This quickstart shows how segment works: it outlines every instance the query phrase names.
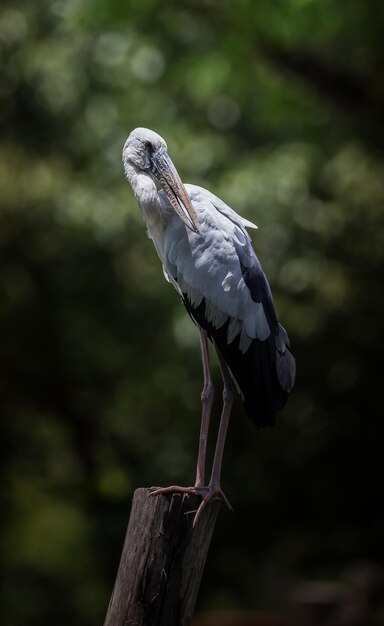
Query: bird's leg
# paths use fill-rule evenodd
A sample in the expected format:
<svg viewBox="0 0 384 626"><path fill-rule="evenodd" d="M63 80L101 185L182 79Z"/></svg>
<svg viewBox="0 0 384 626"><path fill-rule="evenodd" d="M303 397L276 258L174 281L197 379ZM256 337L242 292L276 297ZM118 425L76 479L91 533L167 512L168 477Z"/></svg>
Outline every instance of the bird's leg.
<svg viewBox="0 0 384 626"><path fill-rule="evenodd" d="M195 525L203 509L212 497L217 497L222 498L228 507L232 510L228 500L221 489L220 482L221 468L226 436L230 416L234 397L234 384L229 370L224 358L215 343L215 347L224 384L223 393L223 405L219 427L210 481L206 492L194 518L194 525Z"/></svg>
<svg viewBox="0 0 384 626"><path fill-rule="evenodd" d="M200 329L200 344L202 357L203 373L204 382L203 383L203 389L201 394L202 408L198 455L195 485L190 487L186 487L174 485L167 487L163 487L155 488L151 495L156 495L162 493L169 493L173 492L200 495L204 498L209 489L204 483L206 455L208 434L209 425L214 393L214 389L210 371L209 354L208 348L207 333L204 329Z"/></svg>
<svg viewBox="0 0 384 626"><path fill-rule="evenodd" d="M215 346L224 383L223 394L223 406L219 428L211 476L209 484L220 488L220 482L221 468L225 442L227 431L234 398L235 387L228 367L221 353L215 344Z"/></svg>
<svg viewBox="0 0 384 626"><path fill-rule="evenodd" d="M200 343L202 356L203 374L204 380L203 389L201 394L202 408L202 413L200 431L198 457L196 474L195 487L204 486L205 464L209 424L214 394L214 389L210 371L209 357L207 337L207 332L200 328Z"/></svg>
<svg viewBox="0 0 384 626"><path fill-rule="evenodd" d="M220 487L220 475L225 441L234 395L234 385L229 370L219 349L215 346L224 383L223 396L223 405L210 481L208 486L204 486L204 476L208 430L214 390L210 373L207 339L207 333L201 329L200 336L204 378L204 384L201 396L202 400L202 416L200 433L196 480L194 487L185 487L175 486L155 488L151 495L156 495L162 493L186 493L200 495L203 499L196 512L193 523L195 525L203 510L210 499L215 498L222 498L230 509L232 508Z"/></svg>

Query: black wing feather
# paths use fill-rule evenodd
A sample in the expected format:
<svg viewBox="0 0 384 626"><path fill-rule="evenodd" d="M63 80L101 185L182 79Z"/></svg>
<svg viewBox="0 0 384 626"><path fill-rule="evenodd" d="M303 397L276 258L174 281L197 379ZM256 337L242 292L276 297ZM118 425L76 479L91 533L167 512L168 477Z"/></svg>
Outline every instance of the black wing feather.
<svg viewBox="0 0 384 626"><path fill-rule="evenodd" d="M207 331L209 337L217 346L223 355L242 393L245 411L259 428L274 425L276 411L283 408L294 383L295 375L295 361L289 349L289 340L286 332L277 320L273 304L272 296L268 282L248 239L246 245L235 244L244 280L249 289L253 300L262 304L269 325L270 335L266 340L254 339L245 353L240 350L238 336L228 345L227 333L230 319L220 328L215 328L207 319L205 312L206 305L204 298L196 308L190 301L187 295L183 293L183 301L192 318L199 326Z"/></svg>

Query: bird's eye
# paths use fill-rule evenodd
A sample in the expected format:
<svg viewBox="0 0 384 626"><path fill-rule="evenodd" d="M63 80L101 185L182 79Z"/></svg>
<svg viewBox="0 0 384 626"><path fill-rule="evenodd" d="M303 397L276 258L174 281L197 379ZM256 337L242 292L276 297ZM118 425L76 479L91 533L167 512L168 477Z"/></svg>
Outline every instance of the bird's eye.
<svg viewBox="0 0 384 626"><path fill-rule="evenodd" d="M152 149L152 145L150 141L145 141L144 144L145 148L148 150Z"/></svg>

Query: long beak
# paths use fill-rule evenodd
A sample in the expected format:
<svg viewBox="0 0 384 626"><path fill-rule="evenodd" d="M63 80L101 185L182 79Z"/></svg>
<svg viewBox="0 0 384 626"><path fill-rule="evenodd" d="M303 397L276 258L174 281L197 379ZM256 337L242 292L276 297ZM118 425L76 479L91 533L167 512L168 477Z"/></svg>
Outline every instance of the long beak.
<svg viewBox="0 0 384 626"><path fill-rule="evenodd" d="M173 163L165 148L162 148L154 154L152 158L154 166L154 173L158 179L173 208L187 227L197 234L200 234L200 227L197 216L187 192Z"/></svg>

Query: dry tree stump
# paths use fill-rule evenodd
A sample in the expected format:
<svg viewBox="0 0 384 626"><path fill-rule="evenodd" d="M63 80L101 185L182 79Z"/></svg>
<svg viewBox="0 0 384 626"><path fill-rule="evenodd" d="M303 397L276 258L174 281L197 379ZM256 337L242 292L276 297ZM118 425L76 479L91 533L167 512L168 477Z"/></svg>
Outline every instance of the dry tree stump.
<svg viewBox="0 0 384 626"><path fill-rule="evenodd" d="M128 527L117 575L105 621L103 626L190 626L208 550L220 504L218 500L210 501L201 515L195 527L193 527L194 513L202 500L197 496L174 493L151 496L151 490L147 488L139 488L134 494Z"/></svg>

